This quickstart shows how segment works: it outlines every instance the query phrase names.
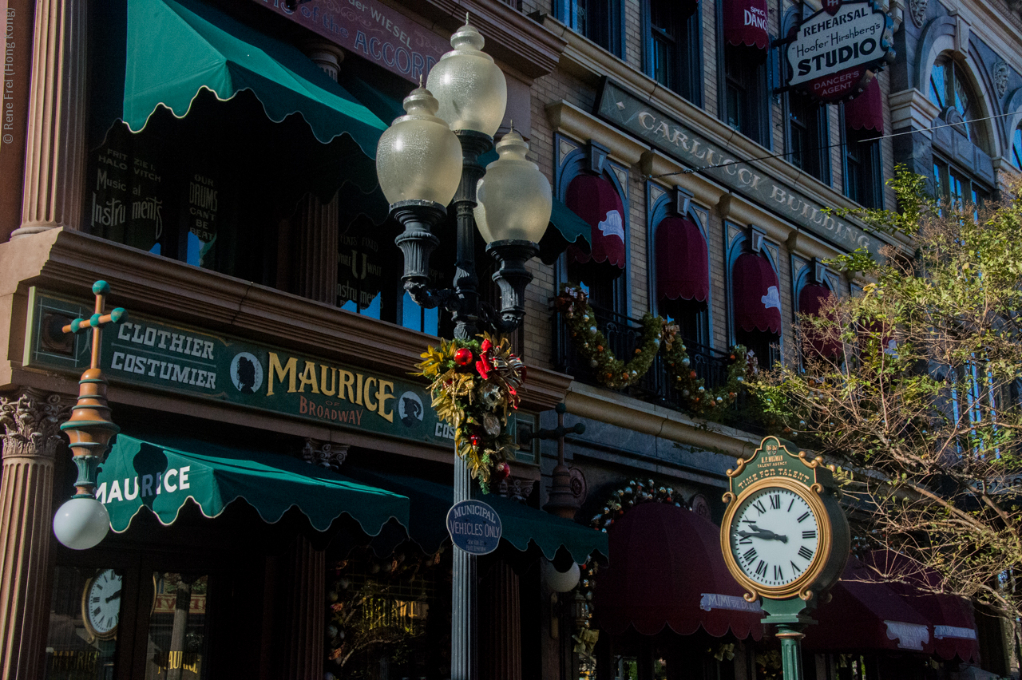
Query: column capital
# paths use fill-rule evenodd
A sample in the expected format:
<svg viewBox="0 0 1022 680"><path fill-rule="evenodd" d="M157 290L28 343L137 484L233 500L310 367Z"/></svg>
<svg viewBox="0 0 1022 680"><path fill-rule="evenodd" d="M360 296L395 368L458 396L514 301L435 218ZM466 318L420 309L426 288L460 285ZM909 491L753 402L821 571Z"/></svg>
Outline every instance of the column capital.
<svg viewBox="0 0 1022 680"><path fill-rule="evenodd" d="M60 424L70 416L72 402L61 395L47 393L29 388L17 393L0 395L0 426L4 427L0 434L3 444L3 461L18 458L40 458L51 459L55 457L57 445L61 439Z"/></svg>

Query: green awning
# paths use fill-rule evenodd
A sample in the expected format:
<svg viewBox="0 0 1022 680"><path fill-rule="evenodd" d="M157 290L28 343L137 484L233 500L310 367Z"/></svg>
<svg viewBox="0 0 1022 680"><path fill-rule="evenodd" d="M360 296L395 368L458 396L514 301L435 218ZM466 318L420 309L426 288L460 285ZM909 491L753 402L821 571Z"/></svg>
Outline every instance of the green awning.
<svg viewBox="0 0 1022 680"><path fill-rule="evenodd" d="M548 228L540 242L540 259L547 264L552 264L563 251L570 245L574 245L588 253L592 247L591 226L571 210L562 202L554 198L550 223Z"/></svg>
<svg viewBox="0 0 1022 680"><path fill-rule="evenodd" d="M564 548L575 562L582 563L594 552L609 556L607 534L494 494L480 495L477 499L488 503L500 515L502 524L502 539L519 551L527 551L532 543L536 545L546 558L552 560L560 549ZM427 553L435 552L448 538L446 527L446 515L453 503L453 487L410 477L347 467L344 472L356 481L407 496L411 503L409 523L404 525L408 528L408 536Z"/></svg>
<svg viewBox="0 0 1022 680"><path fill-rule="evenodd" d="M346 132L368 156L374 158L378 140L387 125L294 47L258 31L207 5L189 0L128 0L123 109L123 119L134 132L143 128L150 116L161 103L180 118L187 113L195 96L205 87L222 100L230 99L243 90L251 90L262 104L268 117L276 123L297 112L302 115L319 141L325 143Z"/></svg>
<svg viewBox="0 0 1022 680"><path fill-rule="evenodd" d="M185 502L192 498L206 517L217 517L231 503L240 498L252 506L265 522L276 523L290 507L296 507L307 516L314 530L324 531L341 515L346 514L356 520L367 534L376 535L391 517L407 527L409 520L409 499L401 495L355 482L345 477L294 458L272 453L234 449L193 440L162 441L158 444L120 433L98 475L97 498L106 505L114 532L124 532L136 514L145 506L165 525L173 523Z"/></svg>

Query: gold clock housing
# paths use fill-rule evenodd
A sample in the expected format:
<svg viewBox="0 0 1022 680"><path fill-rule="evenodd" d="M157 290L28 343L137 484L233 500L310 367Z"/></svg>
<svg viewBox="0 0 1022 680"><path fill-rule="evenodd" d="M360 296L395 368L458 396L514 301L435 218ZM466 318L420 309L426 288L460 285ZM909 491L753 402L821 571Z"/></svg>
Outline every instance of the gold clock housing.
<svg viewBox="0 0 1022 680"><path fill-rule="evenodd" d="M797 595L807 601L813 594L811 587L817 582L829 563L833 545L833 527L828 510L820 496L815 490L796 481L781 477L763 479L746 488L728 506L722 522L721 547L728 570L738 583L749 592L745 598L751 602L761 596L773 599L783 599ZM740 566L734 554L730 538L738 511L747 499L765 490L784 489L795 493L805 500L815 517L819 533L817 547L809 565L796 579L782 586L768 586L751 579Z"/></svg>

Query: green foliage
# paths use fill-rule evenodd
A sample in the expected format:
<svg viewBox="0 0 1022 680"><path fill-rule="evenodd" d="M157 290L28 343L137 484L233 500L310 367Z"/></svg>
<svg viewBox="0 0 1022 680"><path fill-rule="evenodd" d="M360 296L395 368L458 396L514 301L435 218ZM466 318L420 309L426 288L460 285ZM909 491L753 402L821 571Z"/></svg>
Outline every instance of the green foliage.
<svg viewBox="0 0 1022 680"><path fill-rule="evenodd" d="M849 210L872 230L890 235L903 247L890 247L874 259L861 250L835 259L830 265L870 280L860 296L838 299L821 317L801 319L800 353L752 384L768 416L787 437L838 462L850 504L857 507L859 549L891 549L913 559L919 574L887 573L888 578L919 579L924 572L931 588L972 597L1017 617L1022 599L1011 584L1022 565L1019 476L1022 471L1022 411L1017 400L1022 379L1022 206L1015 186L1001 202L983 207L939 203L926 194L926 180L901 170L888 184L897 194L899 211ZM844 350L836 358L819 355L820 337L839 341Z"/></svg>

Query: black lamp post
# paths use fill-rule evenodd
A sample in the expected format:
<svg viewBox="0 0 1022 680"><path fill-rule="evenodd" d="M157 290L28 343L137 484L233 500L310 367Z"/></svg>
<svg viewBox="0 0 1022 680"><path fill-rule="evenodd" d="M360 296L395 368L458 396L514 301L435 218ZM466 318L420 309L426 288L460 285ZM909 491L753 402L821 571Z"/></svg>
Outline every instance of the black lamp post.
<svg viewBox="0 0 1022 680"><path fill-rule="evenodd" d="M512 130L496 146L500 158L484 169L477 160L493 146L493 136L503 119L507 100L506 80L491 58L481 51L485 40L467 21L451 38L453 50L443 55L430 72L426 88L419 87L403 102L407 115L397 118L381 138L376 159L381 187L390 204L391 213L405 228L395 241L404 254L404 287L416 303L425 308L443 307L453 314L456 339L472 339L482 327L504 334L518 328L524 316L524 291L532 276L525 264L538 252L537 244L549 222L552 203L551 187L536 165L525 158L529 146ZM453 559L452 641L451 680L474 680L478 678L475 557L455 547ZM437 290L429 285L429 257L440 241L431 229L445 217L448 202L454 208L457 224L456 271L451 289ZM474 253L476 228L487 242L487 252L501 265L493 277L501 291L501 308L495 311L480 303ZM454 503L471 498L471 478L466 466L455 462Z"/></svg>

